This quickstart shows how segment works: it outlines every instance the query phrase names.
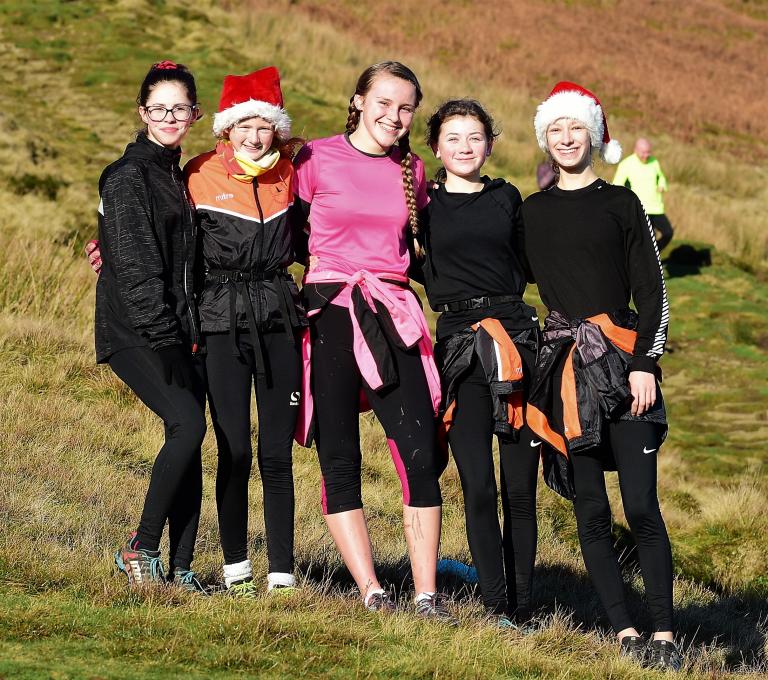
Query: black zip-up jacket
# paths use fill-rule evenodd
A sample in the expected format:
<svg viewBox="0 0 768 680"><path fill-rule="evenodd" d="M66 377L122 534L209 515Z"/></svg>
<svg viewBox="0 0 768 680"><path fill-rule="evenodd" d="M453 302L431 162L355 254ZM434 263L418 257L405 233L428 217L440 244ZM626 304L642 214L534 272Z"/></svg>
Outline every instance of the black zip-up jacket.
<svg viewBox="0 0 768 680"><path fill-rule="evenodd" d="M605 422L620 420L652 422L663 428L662 440L666 437L667 427L666 409L659 384L655 404L641 415L633 416L630 409L632 398L627 380L633 358L633 352L637 337L638 314L631 310L621 310L584 319L570 320L557 311L551 312L545 320L542 345L537 358L535 374L528 398L527 421L531 429L550 445L542 453L545 481L552 489L569 500L574 499L569 457L602 444ZM612 457L603 461L605 470L616 470Z"/></svg>
<svg viewBox="0 0 768 680"><path fill-rule="evenodd" d="M183 345L195 353L198 344L197 323L192 288L196 232L193 210L185 189L179 165L181 150L170 150L151 141L141 132L135 142L128 145L123 156L104 170L100 179L99 237L103 266L97 282L95 324L96 361L103 363L115 352L129 347L148 346L155 350L166 346Z"/></svg>

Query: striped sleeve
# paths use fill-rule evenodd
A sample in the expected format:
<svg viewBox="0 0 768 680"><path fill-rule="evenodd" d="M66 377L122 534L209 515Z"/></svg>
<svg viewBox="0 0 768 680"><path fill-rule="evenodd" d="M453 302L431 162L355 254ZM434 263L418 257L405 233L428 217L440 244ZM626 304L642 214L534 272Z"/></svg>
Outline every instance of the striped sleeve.
<svg viewBox="0 0 768 680"><path fill-rule="evenodd" d="M669 304L660 257L652 225L639 200L632 194L632 207L629 218L629 228L627 238L627 260L633 301L639 316L638 329L638 337L630 370L654 372L655 364L664 352L667 337L669 320Z"/></svg>

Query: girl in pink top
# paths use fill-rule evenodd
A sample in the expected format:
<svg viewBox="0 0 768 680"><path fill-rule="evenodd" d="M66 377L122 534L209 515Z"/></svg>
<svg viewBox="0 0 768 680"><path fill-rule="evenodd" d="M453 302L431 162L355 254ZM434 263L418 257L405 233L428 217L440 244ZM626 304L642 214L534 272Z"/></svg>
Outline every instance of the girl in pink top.
<svg viewBox="0 0 768 680"><path fill-rule="evenodd" d="M296 439L307 446L316 439L322 475L322 504L328 527L369 609L380 611L394 610L395 604L376 577L361 496L361 458L358 415L361 408L372 408L383 426L402 485L405 528L416 594L416 613L455 624L436 588L436 566L441 524L440 465L435 444L435 417L440 395L438 375L433 361L430 334L417 297L408 284L409 245L418 229L418 211L428 203L423 162L410 151L408 133L422 93L415 75L399 62L381 62L363 71L351 100L345 134L310 142L296 158L295 193L311 222L308 247L314 261L304 286L311 326L304 339L304 381L302 415Z"/></svg>

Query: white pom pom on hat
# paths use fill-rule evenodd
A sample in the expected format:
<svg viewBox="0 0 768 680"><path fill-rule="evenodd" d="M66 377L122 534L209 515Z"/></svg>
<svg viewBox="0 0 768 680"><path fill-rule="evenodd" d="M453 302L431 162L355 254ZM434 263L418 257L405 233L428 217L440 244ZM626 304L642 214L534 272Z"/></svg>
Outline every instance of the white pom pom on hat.
<svg viewBox="0 0 768 680"><path fill-rule="evenodd" d="M227 75L224 79L219 105L219 111L214 115L213 131L216 136L220 136L228 129L240 121L252 117L260 117L274 124L276 133L284 141L289 139L291 134L291 120L284 108L283 97L280 84L279 72L273 65L243 76Z"/></svg>
<svg viewBox="0 0 768 680"><path fill-rule="evenodd" d="M550 124L561 118L571 118L584 123L589 131L593 148L598 150L602 159L609 164L619 163L622 155L622 148L618 141L610 137L605 114L597 96L582 86L568 81L561 81L555 85L547 99L538 106L534 120L534 124L537 140L542 151L547 152L546 131Z"/></svg>

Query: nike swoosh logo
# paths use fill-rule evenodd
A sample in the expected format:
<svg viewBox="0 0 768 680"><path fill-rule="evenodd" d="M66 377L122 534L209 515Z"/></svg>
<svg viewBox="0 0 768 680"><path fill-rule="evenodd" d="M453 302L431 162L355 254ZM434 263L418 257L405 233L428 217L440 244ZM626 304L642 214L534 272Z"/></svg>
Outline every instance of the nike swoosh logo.
<svg viewBox="0 0 768 680"><path fill-rule="evenodd" d="M530 447L534 448L534 447L538 446L543 442L539 441L531 440L530 443Z"/></svg>
<svg viewBox="0 0 768 680"><path fill-rule="evenodd" d="M646 454L648 454L656 451L657 449L655 448L651 449L647 449L644 445L643 449L643 453Z"/></svg>

